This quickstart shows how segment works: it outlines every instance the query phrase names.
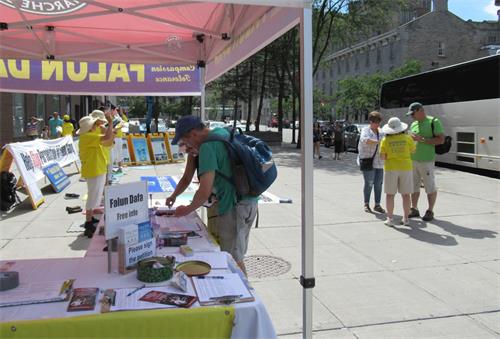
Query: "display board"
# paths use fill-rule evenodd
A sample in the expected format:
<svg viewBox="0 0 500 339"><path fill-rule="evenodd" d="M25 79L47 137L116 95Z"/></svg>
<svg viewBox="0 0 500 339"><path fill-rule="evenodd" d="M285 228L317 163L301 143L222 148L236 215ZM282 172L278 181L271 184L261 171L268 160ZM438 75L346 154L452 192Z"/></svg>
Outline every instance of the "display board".
<svg viewBox="0 0 500 339"><path fill-rule="evenodd" d="M35 210L44 200L42 193L37 184L37 182L45 177L44 168L52 164L56 164L61 168L72 163L78 164L79 159L74 146L72 137L68 136L66 137L51 140L37 139L30 141L7 144L1 158L1 168L5 171L10 171L12 163L15 163L20 175L18 179L18 186L23 186L26 190L30 198L32 206Z"/></svg>
<svg viewBox="0 0 500 339"><path fill-rule="evenodd" d="M179 152L179 148L178 145L172 145L171 142L175 135L175 133L170 133L170 132L165 134L165 143L167 147L167 150L168 156L171 162L175 162L184 160L184 156L183 153Z"/></svg>
<svg viewBox="0 0 500 339"><path fill-rule="evenodd" d="M44 168L43 170L50 183L53 188L57 193L61 192L65 188L71 184L69 178L61 167L56 163L52 163Z"/></svg>
<svg viewBox="0 0 500 339"><path fill-rule="evenodd" d="M165 138L165 135L162 133L153 133L148 135L148 144L150 151L150 156L154 163L164 163L169 161L169 157L167 153Z"/></svg>
<svg viewBox="0 0 500 339"><path fill-rule="evenodd" d="M131 156L132 162L135 164L150 164L151 162L149 153L148 144L144 134L130 134L128 141L129 152Z"/></svg>
<svg viewBox="0 0 500 339"><path fill-rule="evenodd" d="M125 139L123 143L122 141L122 150L121 148L122 156L122 163L125 164L130 164L132 161L129 149L128 140Z"/></svg>
<svg viewBox="0 0 500 339"><path fill-rule="evenodd" d="M110 186L106 186L104 196L106 221L105 234L107 240L118 237L119 233L119 228L122 226L141 223L148 220L148 198L147 183L142 181Z"/></svg>

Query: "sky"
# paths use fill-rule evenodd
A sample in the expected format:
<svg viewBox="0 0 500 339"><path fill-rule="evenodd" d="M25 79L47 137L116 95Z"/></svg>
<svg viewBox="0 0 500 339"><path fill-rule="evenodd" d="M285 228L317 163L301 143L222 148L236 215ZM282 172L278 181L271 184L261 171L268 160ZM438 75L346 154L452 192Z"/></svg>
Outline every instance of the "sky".
<svg viewBox="0 0 500 339"><path fill-rule="evenodd" d="M451 12L465 20L481 21L486 20L497 20L497 11L500 7L494 5L495 0L448 0L448 8Z"/></svg>

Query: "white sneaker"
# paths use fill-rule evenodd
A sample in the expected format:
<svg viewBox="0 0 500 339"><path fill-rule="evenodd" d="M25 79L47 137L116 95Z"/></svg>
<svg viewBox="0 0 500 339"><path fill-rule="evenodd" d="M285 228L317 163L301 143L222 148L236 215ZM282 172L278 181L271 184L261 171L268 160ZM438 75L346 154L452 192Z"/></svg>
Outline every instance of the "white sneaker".
<svg viewBox="0 0 500 339"><path fill-rule="evenodd" d="M393 227L395 226L393 219L389 218L388 217L384 223L386 226Z"/></svg>
<svg viewBox="0 0 500 339"><path fill-rule="evenodd" d="M399 223L402 225L406 226L410 226L410 220L408 219L404 220L403 220Z"/></svg>

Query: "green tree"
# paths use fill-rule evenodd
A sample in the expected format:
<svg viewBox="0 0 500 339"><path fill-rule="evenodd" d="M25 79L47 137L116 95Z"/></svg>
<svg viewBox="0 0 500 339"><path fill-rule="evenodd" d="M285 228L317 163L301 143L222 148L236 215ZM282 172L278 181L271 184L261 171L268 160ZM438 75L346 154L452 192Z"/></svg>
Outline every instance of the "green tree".
<svg viewBox="0 0 500 339"><path fill-rule="evenodd" d="M354 77L350 77L339 81L339 88L336 95L336 108L338 117L352 113L359 114L379 109L380 95L380 90L383 83L390 80L414 74L420 72L421 66L419 62L415 60L409 60L402 66L388 73L383 73L379 72L369 75Z"/></svg>

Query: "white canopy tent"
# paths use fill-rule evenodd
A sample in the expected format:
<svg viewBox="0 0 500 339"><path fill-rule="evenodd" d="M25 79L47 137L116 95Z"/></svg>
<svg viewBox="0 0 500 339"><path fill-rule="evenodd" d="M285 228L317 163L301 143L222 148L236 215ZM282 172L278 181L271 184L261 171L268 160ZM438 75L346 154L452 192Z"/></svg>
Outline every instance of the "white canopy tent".
<svg viewBox="0 0 500 339"><path fill-rule="evenodd" d="M312 17L311 0L272 0L268 1L250 0L179 1L173 0L89 0L84 2L76 0L12 0L0 2L0 55L2 59L21 59L87 61L162 64L197 64L202 70L201 78L202 112L204 112L204 92L205 84L217 78L255 53L296 25L300 23L301 77L301 112L303 124L301 129L302 155L301 159L302 169L301 177L302 183L301 209L302 215L302 272L301 283L303 287L303 336L309 338L312 334L312 289L314 285L313 268L313 189L312 122ZM0 77L0 92L2 87Z"/></svg>

